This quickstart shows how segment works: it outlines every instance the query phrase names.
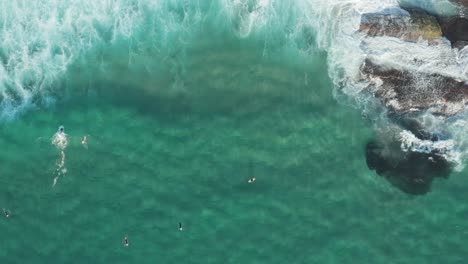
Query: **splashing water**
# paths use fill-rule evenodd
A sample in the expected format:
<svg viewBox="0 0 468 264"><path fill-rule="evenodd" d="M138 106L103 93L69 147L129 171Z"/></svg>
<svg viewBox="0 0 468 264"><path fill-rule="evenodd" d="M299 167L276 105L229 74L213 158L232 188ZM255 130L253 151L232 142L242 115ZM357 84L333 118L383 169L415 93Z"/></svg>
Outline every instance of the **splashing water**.
<svg viewBox="0 0 468 264"><path fill-rule="evenodd" d="M65 154L63 150L61 150L60 153L60 158L57 160L56 165L57 167L54 174L56 174L55 175L52 186L53 187L56 185L59 178L67 173L67 170L65 166Z"/></svg>
<svg viewBox="0 0 468 264"><path fill-rule="evenodd" d="M65 166L65 152L64 152L68 144L67 134L65 134L63 125L62 127L61 125L58 130L54 135L52 139L52 144L56 146L56 148L60 151L59 154L59 158L56 163L56 169L54 173L55 175L52 186L53 187L55 186L60 176L64 175L68 172Z"/></svg>
<svg viewBox="0 0 468 264"><path fill-rule="evenodd" d="M328 53L328 72L336 88L334 92L338 100L351 105L360 107L370 119L387 119L384 109L375 106L375 98L366 92L370 86L378 85L379 80L362 80L359 69L366 58L371 58L382 65L428 74L437 73L468 82L468 48L461 50L452 49L446 40L433 47L425 42L410 43L387 37L366 38L358 31L362 14L380 11L387 8L399 8L399 5L422 8L434 13L447 15L456 13L460 10L448 1L392 0L375 1L371 0L308 0L286 1L280 0L164 1L126 0L102 1L51 1L0 1L1 40L0 47L0 119L8 119L25 110L39 106L47 106L71 98L96 94L95 85L104 83L108 86L138 88L130 92L161 98L184 96L193 92L188 85L191 80L187 80L187 66L183 62L190 48L204 41L200 36L206 28L213 29L213 33L228 35L243 39L248 38L264 43L264 56L274 56L274 47L283 47L295 50L306 57L316 46ZM433 130L445 130L448 135L460 134L456 131L447 131L446 127L458 128L446 120ZM66 148L66 138L56 135L53 144L62 149ZM456 137L457 146L466 146L466 137ZM467 148L463 147L452 150L468 154ZM424 89L425 80L421 80L417 89ZM207 94L215 92L207 88L201 92ZM460 118L467 121L467 116L461 113Z"/></svg>
<svg viewBox="0 0 468 264"><path fill-rule="evenodd" d="M418 138L412 133L409 131L405 130L400 133L401 147L403 151L414 151L428 154L436 151L445 157L448 161L457 161L453 157L447 156L452 152L455 145L453 140L442 140L436 141L426 140L422 140Z"/></svg>
<svg viewBox="0 0 468 264"><path fill-rule="evenodd" d="M67 134L64 131L64 130L63 126L60 126L58 130L54 135L52 138L52 144L56 146L59 149L63 151L67 146L68 144Z"/></svg>

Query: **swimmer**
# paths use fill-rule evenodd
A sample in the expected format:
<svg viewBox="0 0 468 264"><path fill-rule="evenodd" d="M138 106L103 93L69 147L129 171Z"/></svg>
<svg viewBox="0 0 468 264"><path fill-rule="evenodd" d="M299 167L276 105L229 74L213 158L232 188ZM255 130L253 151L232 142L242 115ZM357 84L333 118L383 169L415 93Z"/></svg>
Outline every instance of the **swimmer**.
<svg viewBox="0 0 468 264"><path fill-rule="evenodd" d="M57 176L56 176L53 181L53 183L52 187L54 187L55 186L57 182L59 177Z"/></svg>
<svg viewBox="0 0 468 264"><path fill-rule="evenodd" d="M6 218L9 218L10 216L10 212L4 208L3 211L4 214Z"/></svg>
<svg viewBox="0 0 468 264"><path fill-rule="evenodd" d="M126 248L127 247L129 246L128 237L126 234L123 240L123 244Z"/></svg>
<svg viewBox="0 0 468 264"><path fill-rule="evenodd" d="M182 223L180 221L179 224L179 231L183 231Z"/></svg>
<svg viewBox="0 0 468 264"><path fill-rule="evenodd" d="M81 141L81 143L86 149L87 147L87 136L86 135L84 136L83 137Z"/></svg>
<svg viewBox="0 0 468 264"><path fill-rule="evenodd" d="M67 138L67 134L64 131L64 127L62 126L60 126L58 130L54 135L52 139L52 144L54 144L57 148L61 149L65 149L67 146L68 142Z"/></svg>
<svg viewBox="0 0 468 264"><path fill-rule="evenodd" d="M249 178L248 183L252 183L256 181L256 178L254 177L250 179Z"/></svg>

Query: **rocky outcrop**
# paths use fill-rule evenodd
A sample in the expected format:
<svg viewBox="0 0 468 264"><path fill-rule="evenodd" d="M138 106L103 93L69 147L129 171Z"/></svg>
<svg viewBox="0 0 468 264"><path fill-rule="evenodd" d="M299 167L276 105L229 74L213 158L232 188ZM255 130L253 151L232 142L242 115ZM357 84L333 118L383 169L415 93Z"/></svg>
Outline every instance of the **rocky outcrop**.
<svg viewBox="0 0 468 264"><path fill-rule="evenodd" d="M461 17L455 17L453 18L439 18L440 22L442 31L444 36L451 42L453 47L460 49L468 44L468 19Z"/></svg>
<svg viewBox="0 0 468 264"><path fill-rule="evenodd" d="M399 126L394 131L401 129L406 132L407 137L383 136L369 143L366 148L366 158L368 167L387 180L396 187L407 193L419 195L429 192L434 178L439 177L447 178L452 167L445 155L451 150L444 147L449 146L443 136L426 131L417 118L420 114L427 110L439 115L450 116L463 111L468 101L468 84L440 74L434 74L415 72L404 69L397 69L377 64L368 58L361 68L361 72L366 81L372 80L367 89L389 109L389 117L393 122L393 126Z"/></svg>
<svg viewBox="0 0 468 264"><path fill-rule="evenodd" d="M371 37L382 36L394 37L411 42L416 42L420 40L426 40L431 44L438 44L444 36L451 42L453 47L460 49L466 46L468 42L468 19L464 17L441 17L437 18L434 16L417 9L411 9L405 10L392 8L376 13L367 13L362 15L359 31L366 33L366 35Z"/></svg>
<svg viewBox="0 0 468 264"><path fill-rule="evenodd" d="M412 60L400 61L392 56L392 52L398 52L399 48L405 49L420 46L427 49L429 53L441 51L440 55L444 56L443 52L450 52L447 46L449 40L453 48L465 50L455 54L465 54L468 38L468 19L461 17L436 17L421 10L393 8L376 13L362 14L359 31L369 37L387 36L397 38L407 42L420 42L416 44L397 42L389 52L378 50L373 53L369 53L360 68L361 77L366 90L385 106L390 123L386 124L386 131L378 131L378 138L369 143L366 148L366 155L368 167L405 192L413 194L423 194L429 191L434 177L447 177L451 169L451 162L455 162L453 151L454 142L439 130L432 130L424 126L424 114L428 112L439 116L439 120L464 112L468 103L468 81L462 75L455 73L461 80L449 75L449 70L445 71L439 67L445 64L445 60L433 69L428 69L431 58L417 53ZM468 6L468 0L452 0L460 5ZM381 43L370 41L366 38L362 43L362 47L367 48L367 43ZM425 47L424 40L430 45L442 45L439 47ZM410 57L410 52L406 51Z"/></svg>
<svg viewBox="0 0 468 264"><path fill-rule="evenodd" d="M431 74L419 72L413 72L403 69L395 69L385 66L379 65L367 59L361 67L361 73L366 80L381 80L381 83L374 83L369 86L370 91L388 108L395 113L407 113L428 110L435 114L450 116L463 111L465 106L468 102L468 84L464 82L456 80L450 77L437 74Z"/></svg>
<svg viewBox="0 0 468 264"><path fill-rule="evenodd" d="M380 80L381 83L371 83L369 87L372 93L378 98L394 113L405 113L429 110L433 113L448 116L456 114L462 111L468 102L468 84L452 77L434 73L426 73L408 69L397 69L375 63L370 59L366 59L361 68L362 77L367 80ZM361 19L360 32L364 32L369 36L387 36L399 38L408 41L415 42L421 39L426 40L431 44L435 44L444 36L451 41L453 47L461 49L468 44L468 19L459 17L453 18L437 18L422 11L413 9L407 10L392 8L380 12L363 14Z"/></svg>
<svg viewBox="0 0 468 264"><path fill-rule="evenodd" d="M364 32L369 36L373 37L378 36L386 36L399 38L405 40L405 41L416 42L421 39L426 40L431 44L437 43L442 37L442 31L436 18L422 11L412 10L409 12L399 9L387 9L378 13L367 13L362 15L359 32Z"/></svg>
<svg viewBox="0 0 468 264"><path fill-rule="evenodd" d="M448 0L451 2L457 5L467 7L468 9L468 0Z"/></svg>

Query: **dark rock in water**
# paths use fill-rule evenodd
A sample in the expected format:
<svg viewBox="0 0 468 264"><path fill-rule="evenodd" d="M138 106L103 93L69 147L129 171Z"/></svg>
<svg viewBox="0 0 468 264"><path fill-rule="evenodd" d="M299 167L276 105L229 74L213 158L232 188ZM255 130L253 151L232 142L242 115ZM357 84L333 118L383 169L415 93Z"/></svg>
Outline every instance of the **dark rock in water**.
<svg viewBox="0 0 468 264"><path fill-rule="evenodd" d="M387 179L392 184L405 192L413 194L423 194L429 192L434 177L448 177L451 168L450 163L443 155L450 151L442 140L444 136L428 132L419 121L422 113L428 112L448 117L464 111L468 101L468 83L442 73L434 73L421 71L412 67L417 67L418 62L415 58L415 65L396 65L388 66L379 64L369 56L361 66L361 73L369 92L382 102L389 111L388 115L398 129L404 129L401 133L397 134L391 129L389 135L383 136L381 140L368 143L366 150L366 156L368 167ZM399 8L394 8L375 13L362 14L359 31L371 37L384 36L397 38L409 42L417 42L424 39L431 45L441 43L446 43L444 36L451 41L453 47L463 48L468 42L468 21L464 18L438 18L422 11L413 9L403 10Z"/></svg>
<svg viewBox="0 0 468 264"><path fill-rule="evenodd" d="M454 18L439 18L440 22L442 31L444 36L451 42L453 47L455 47L455 45L458 41L458 45L466 45L468 41L468 19L461 17L456 17Z"/></svg>
<svg viewBox="0 0 468 264"><path fill-rule="evenodd" d="M373 37L378 36L386 36L399 38L405 40L405 41L416 42L420 39L426 40L431 44L437 43L442 37L442 31L436 17L430 15L422 11L416 10L411 10L409 12L399 9L387 9L378 13L367 13L362 15L359 32L365 32L369 36Z"/></svg>
<svg viewBox="0 0 468 264"><path fill-rule="evenodd" d="M466 46L468 46L468 41L456 41L456 42L452 44L453 48L462 49Z"/></svg>
<svg viewBox="0 0 468 264"><path fill-rule="evenodd" d="M451 2L457 5L461 6L468 7L468 0L448 0Z"/></svg>
<svg viewBox="0 0 468 264"><path fill-rule="evenodd" d="M417 112L427 110L435 114L447 116L454 115L464 110L465 104L468 104L468 84L443 75L418 72L413 72L403 69L402 70L391 68L373 63L370 59L366 59L361 69L364 78L368 80L375 78L382 80L382 84L370 86L371 92L384 103L386 107L395 113L404 113Z"/></svg>
<svg viewBox="0 0 468 264"><path fill-rule="evenodd" d="M397 141L385 144L381 142L374 141L367 144L366 149L366 159L368 167L372 170L375 170L377 174L386 178L390 183L406 193L418 195L427 193L430 190L432 181L436 177L440 177L447 178L450 171L450 164L441 156L437 152L429 153L422 153L409 151L405 152L401 150L400 145Z"/></svg>

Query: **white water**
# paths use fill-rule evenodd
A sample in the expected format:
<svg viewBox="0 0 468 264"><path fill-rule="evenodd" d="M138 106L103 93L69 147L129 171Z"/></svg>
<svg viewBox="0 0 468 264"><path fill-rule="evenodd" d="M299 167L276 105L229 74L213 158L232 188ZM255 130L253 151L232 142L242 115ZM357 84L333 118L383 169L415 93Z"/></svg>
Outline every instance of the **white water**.
<svg viewBox="0 0 468 264"><path fill-rule="evenodd" d="M445 16L455 15L463 11L462 10L461 8L456 6L450 2L446 0L400 0L399 2L401 6L411 8L420 8L432 13L440 15L447 15Z"/></svg>
<svg viewBox="0 0 468 264"><path fill-rule="evenodd" d="M315 47L302 45L309 31L315 32L316 46L328 53L328 72L335 85L337 98L344 94L347 102L360 107L372 118L379 119L386 116L382 110L374 107L374 98L362 92L369 84L360 80L360 68L365 58L370 57L378 63L397 68L404 68L415 72L438 73L468 82L468 47L460 51L451 48L447 41L431 46L424 42L411 43L388 37L368 38L357 32L363 13L398 7L399 0L221 0L217 1L187 0L146 1L112 0L93 1L77 0L72 1L46 0L31 1L27 0L0 0L0 82L1 104L0 119L10 118L20 112L38 105L47 105L63 98L64 90L63 80L69 71L70 66L100 47L112 47L123 41L128 43L128 64L136 63L131 54L143 56L139 47L150 47L151 52L164 57L164 51L178 46L182 49L196 38L196 32L202 26L210 25L233 33L241 38L256 37L264 40L266 46L275 41L307 53ZM466 115L460 115L447 121L433 122L429 127L431 131L441 131L454 140L453 152L462 153L467 151L466 130L462 124L467 120ZM449 15L464 12L445 0L400 0L403 5L423 8L434 13ZM92 63L104 69L107 62L97 53ZM438 119L435 117L421 117L421 119ZM149 42L141 45L145 37Z"/></svg>
<svg viewBox="0 0 468 264"><path fill-rule="evenodd" d="M68 145L68 135L62 130L64 130L63 126L60 126L58 130L54 135L51 140L53 145L59 150L59 157L57 161L56 162L56 168L54 172L54 177L52 187L56 185L59 178L67 173L67 170L65 164L66 159L65 154L65 150Z"/></svg>

